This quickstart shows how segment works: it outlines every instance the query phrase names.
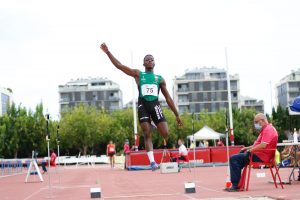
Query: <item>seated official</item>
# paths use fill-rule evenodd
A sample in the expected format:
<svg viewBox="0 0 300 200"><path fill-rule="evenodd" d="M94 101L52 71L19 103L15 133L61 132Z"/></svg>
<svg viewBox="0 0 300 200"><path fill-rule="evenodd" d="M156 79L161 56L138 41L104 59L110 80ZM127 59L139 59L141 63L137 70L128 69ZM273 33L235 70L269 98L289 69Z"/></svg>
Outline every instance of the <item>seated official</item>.
<svg viewBox="0 0 300 200"><path fill-rule="evenodd" d="M276 149L278 140L278 135L276 129L270 124L269 124L267 119L265 115L260 113L255 116L254 121L254 126L257 131L259 131L259 135L258 137L252 146L242 148L242 153L231 156L230 161L230 171L232 186L231 188L226 188L226 191L231 192L235 191L239 191L238 184L240 180L241 176L241 171L249 162L250 157L250 153L253 152L252 159L253 162L269 162L275 155L273 151L263 150L266 149Z"/></svg>
<svg viewBox="0 0 300 200"><path fill-rule="evenodd" d="M180 139L178 141L179 150L178 148L179 152L178 157L172 158L173 163L174 162L177 162L179 160L187 161L188 152L186 146L185 148L184 141Z"/></svg>

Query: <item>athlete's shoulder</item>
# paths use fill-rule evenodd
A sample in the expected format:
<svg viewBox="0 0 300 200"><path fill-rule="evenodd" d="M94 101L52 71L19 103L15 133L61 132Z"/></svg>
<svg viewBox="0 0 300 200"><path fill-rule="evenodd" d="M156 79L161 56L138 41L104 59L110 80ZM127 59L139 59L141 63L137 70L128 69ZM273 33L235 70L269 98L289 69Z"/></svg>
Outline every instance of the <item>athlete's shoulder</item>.
<svg viewBox="0 0 300 200"><path fill-rule="evenodd" d="M158 74L153 74L156 78L161 79L163 79L162 75Z"/></svg>
<svg viewBox="0 0 300 200"><path fill-rule="evenodd" d="M162 83L163 80L164 82L164 77L163 79L162 75L156 75L157 78L155 79L158 79L160 84Z"/></svg>

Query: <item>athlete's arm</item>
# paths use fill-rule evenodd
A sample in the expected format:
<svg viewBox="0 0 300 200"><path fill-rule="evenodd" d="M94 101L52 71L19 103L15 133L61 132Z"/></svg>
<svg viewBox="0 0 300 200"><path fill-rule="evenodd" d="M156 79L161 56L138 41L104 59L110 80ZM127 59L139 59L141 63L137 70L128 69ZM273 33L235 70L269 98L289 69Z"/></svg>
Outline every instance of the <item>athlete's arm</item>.
<svg viewBox="0 0 300 200"><path fill-rule="evenodd" d="M173 112L176 117L177 124L180 126L184 125L183 124L179 116L179 114L171 97L167 89L165 80L163 79L162 78L160 85L161 90L165 98L168 105Z"/></svg>
<svg viewBox="0 0 300 200"><path fill-rule="evenodd" d="M108 49L107 45L104 43L103 42L100 46L100 47L107 55L114 66L126 74L135 78L135 79L138 78L139 74L139 70L135 69L132 69L124 65L113 56Z"/></svg>

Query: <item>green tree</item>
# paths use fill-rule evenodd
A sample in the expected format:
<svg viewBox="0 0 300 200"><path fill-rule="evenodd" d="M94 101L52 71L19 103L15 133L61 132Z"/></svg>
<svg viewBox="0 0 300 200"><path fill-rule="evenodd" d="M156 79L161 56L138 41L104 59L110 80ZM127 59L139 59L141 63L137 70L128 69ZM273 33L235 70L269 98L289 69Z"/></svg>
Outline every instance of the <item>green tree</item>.
<svg viewBox="0 0 300 200"><path fill-rule="evenodd" d="M19 148L19 141L20 137L18 134L17 120L18 116L18 111L14 103L12 105L8 107L7 112L4 116L3 118L3 122L5 129L4 141L4 145L3 152L4 156L9 157L16 157L17 155L17 151Z"/></svg>
<svg viewBox="0 0 300 200"><path fill-rule="evenodd" d="M271 120L274 126L277 130L279 135L279 141L282 141L283 139L287 139L284 133L285 131L289 131L293 132L293 130L295 127L298 131L300 127L300 116L298 115L289 115L288 108L284 108L280 106L279 105L275 111L275 108L272 109L272 116Z"/></svg>
<svg viewBox="0 0 300 200"><path fill-rule="evenodd" d="M257 134L254 129L253 125L254 123L253 121L256 114L256 111L253 109L234 109L233 112L233 123L235 140L235 144L245 145L247 146L252 145L256 138L257 138Z"/></svg>
<svg viewBox="0 0 300 200"><path fill-rule="evenodd" d="M69 141L64 143L65 147L75 147L85 155L86 155L89 147L93 147L95 143L99 138L101 129L99 124L98 115L99 111L97 111L95 107L80 105L66 113L62 114L61 125L62 137L63 141Z"/></svg>
<svg viewBox="0 0 300 200"><path fill-rule="evenodd" d="M123 150L123 146L125 139L129 139L133 144L134 140L134 131L133 114L132 109L125 109L123 110L118 110L111 113L110 117L112 121L112 125L111 123L110 126L112 128L108 129L111 131L107 137L105 138L108 139L104 142L108 142L109 139L112 139L115 143L118 151L122 151Z"/></svg>

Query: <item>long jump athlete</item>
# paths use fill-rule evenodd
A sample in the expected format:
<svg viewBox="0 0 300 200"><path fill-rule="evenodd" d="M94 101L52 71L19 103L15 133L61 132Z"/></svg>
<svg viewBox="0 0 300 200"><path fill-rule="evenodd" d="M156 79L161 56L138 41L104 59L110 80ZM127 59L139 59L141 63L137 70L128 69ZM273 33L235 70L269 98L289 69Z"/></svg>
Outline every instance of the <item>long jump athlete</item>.
<svg viewBox="0 0 300 200"><path fill-rule="evenodd" d="M151 55L145 55L143 63L145 69L144 73L137 69L133 69L128 67L124 65L115 58L109 50L106 44L104 42L100 47L107 55L110 60L114 66L126 74L134 78L138 87L139 94L138 103L138 113L139 121L144 137L145 147L150 163L151 168L154 172L158 167L158 166L154 159L153 150L152 136L151 131L151 120L154 122L160 135L164 138L164 144L167 139L169 132L167 123L159 102L158 99L160 89L163 94L165 98L168 105L173 112L176 117L177 124L182 127L182 122L179 116L179 114L169 93L166 86L166 81L159 75L154 74L153 70L155 65L154 57Z"/></svg>

